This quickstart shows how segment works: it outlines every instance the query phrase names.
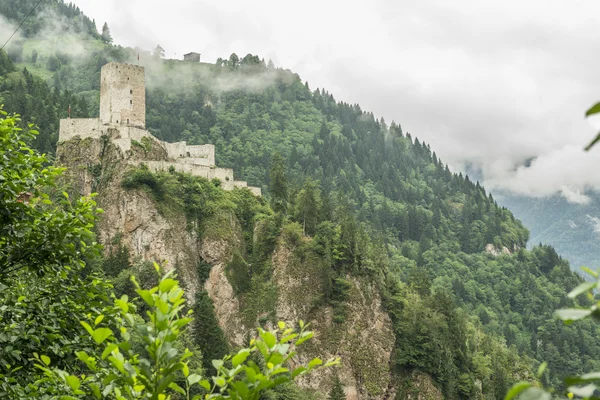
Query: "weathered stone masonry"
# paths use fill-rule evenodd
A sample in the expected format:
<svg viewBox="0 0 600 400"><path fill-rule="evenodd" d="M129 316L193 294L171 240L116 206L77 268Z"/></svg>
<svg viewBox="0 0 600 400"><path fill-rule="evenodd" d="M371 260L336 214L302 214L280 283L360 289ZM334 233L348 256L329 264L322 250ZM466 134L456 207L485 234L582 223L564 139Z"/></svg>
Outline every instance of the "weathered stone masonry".
<svg viewBox="0 0 600 400"><path fill-rule="evenodd" d="M245 181L235 181L232 169L215 167L215 149L213 144L188 146L185 142L169 143L158 140L145 129L145 88L144 67L117 63L109 63L104 65L101 72L100 117L91 119L61 119L60 124L59 142L64 142L76 138L88 138L99 139L106 137L124 152L128 152L134 143L144 142L144 137L162 147L167 155L166 159L148 160L141 161L132 159L127 161L132 164L144 163L153 171L167 170L173 168L178 171L210 179L217 178L221 180L222 186L225 190L232 190L236 187L246 187L256 195L261 196L261 188L248 186Z"/></svg>

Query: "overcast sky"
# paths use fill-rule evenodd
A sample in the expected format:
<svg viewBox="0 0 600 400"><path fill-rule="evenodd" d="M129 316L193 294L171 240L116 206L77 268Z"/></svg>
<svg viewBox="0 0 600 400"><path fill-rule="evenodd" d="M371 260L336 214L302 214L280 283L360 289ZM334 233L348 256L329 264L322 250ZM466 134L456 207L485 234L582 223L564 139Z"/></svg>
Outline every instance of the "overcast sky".
<svg viewBox="0 0 600 400"><path fill-rule="evenodd" d="M325 88L339 100L355 103L389 122L395 120L407 131L431 144L433 150L457 170L468 164L481 169L486 187L510 189L523 194L543 196L559 192L572 201L586 202L585 190L600 189L600 147L586 154L581 150L596 133L592 124L583 118L584 111L600 97L600 2L591 0L463 1L432 0L316 1L293 2L277 0L169 0L73 0L100 27L107 21L115 43L152 49L160 43L169 58L181 58L185 52L200 52L204 61L211 62L235 52L240 56L250 53L275 61L275 65L295 71L313 88ZM529 167L517 167L534 158Z"/></svg>

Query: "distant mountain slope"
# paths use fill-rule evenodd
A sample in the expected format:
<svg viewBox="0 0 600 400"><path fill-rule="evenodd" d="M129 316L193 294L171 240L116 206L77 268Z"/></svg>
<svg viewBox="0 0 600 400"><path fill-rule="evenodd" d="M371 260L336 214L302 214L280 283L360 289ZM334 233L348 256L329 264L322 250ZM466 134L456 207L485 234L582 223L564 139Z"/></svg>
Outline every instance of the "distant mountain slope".
<svg viewBox="0 0 600 400"><path fill-rule="evenodd" d="M554 246L563 257L569 260L573 269L578 270L580 266L587 266L595 269L600 266L600 197L596 192L590 196L592 200L589 204L576 204L570 203L560 196L554 196L549 198L539 199L516 196L499 196L499 202L511 210L530 230L531 234L530 241L531 245L545 243Z"/></svg>

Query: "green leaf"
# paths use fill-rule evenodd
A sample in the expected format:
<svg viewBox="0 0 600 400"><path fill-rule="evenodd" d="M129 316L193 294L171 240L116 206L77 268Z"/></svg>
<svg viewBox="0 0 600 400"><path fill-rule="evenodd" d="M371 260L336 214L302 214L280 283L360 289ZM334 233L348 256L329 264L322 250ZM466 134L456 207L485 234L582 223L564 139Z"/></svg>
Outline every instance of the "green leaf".
<svg viewBox="0 0 600 400"><path fill-rule="evenodd" d="M306 372L307 370L306 368L301 366L293 370L291 375L292 379L293 379L298 376Z"/></svg>
<svg viewBox="0 0 600 400"><path fill-rule="evenodd" d="M335 358L330 360L325 364L324 363L324 367L328 367L342 364L340 358Z"/></svg>
<svg viewBox="0 0 600 400"><path fill-rule="evenodd" d="M592 314L593 310L587 309L561 309L556 311L555 312L555 316L560 319L564 321L568 324L578 320L584 319Z"/></svg>
<svg viewBox="0 0 600 400"><path fill-rule="evenodd" d="M585 282L579 285L568 294L568 297L572 299L578 296L583 293L585 293L593 289L597 286L597 282Z"/></svg>
<svg viewBox="0 0 600 400"><path fill-rule="evenodd" d="M569 386L577 385L590 382L596 381L600 381L600 372L590 372L592 373L588 373L581 376L569 377L564 380L566 385Z"/></svg>
<svg viewBox="0 0 600 400"><path fill-rule="evenodd" d="M178 283L176 280L169 278L162 280L159 285L159 290L164 293L168 292Z"/></svg>
<svg viewBox="0 0 600 400"><path fill-rule="evenodd" d="M535 387L530 387L528 388L522 392L521 397L520 395L519 400L551 400L551 395L543 390L539 388Z"/></svg>
<svg viewBox="0 0 600 400"><path fill-rule="evenodd" d="M94 322L94 326L97 326L104 318L104 314L103 316L102 314L97 316Z"/></svg>
<svg viewBox="0 0 600 400"><path fill-rule="evenodd" d="M50 365L51 360L48 356L44 355L43 356L42 354L40 358L45 365L48 366Z"/></svg>
<svg viewBox="0 0 600 400"><path fill-rule="evenodd" d="M211 388L210 383L208 380L203 380L199 382L200 386L202 386L205 390L210 391Z"/></svg>
<svg viewBox="0 0 600 400"><path fill-rule="evenodd" d="M212 364L216 370L218 370L222 367L224 363L223 360L212 360Z"/></svg>
<svg viewBox="0 0 600 400"><path fill-rule="evenodd" d="M587 398L592 396L597 388L597 386L593 384L588 384L588 385L581 387L576 387L572 386L567 389L571 392L575 395L583 398Z"/></svg>
<svg viewBox="0 0 600 400"><path fill-rule="evenodd" d="M311 339L313 336L313 332L304 332L300 338L295 342L295 345L298 346L300 345L307 340Z"/></svg>
<svg viewBox="0 0 600 400"><path fill-rule="evenodd" d="M598 133L596 137L585 147L585 151L589 151L599 140L600 142L600 133Z"/></svg>
<svg viewBox="0 0 600 400"><path fill-rule="evenodd" d="M232 363L233 367L236 367L244 362L248 357L250 353L249 349L244 349L239 351L237 355L235 355L232 359Z"/></svg>
<svg viewBox="0 0 600 400"><path fill-rule="evenodd" d="M186 393L185 390L178 385L174 382L171 382L168 386L168 387L185 396Z"/></svg>
<svg viewBox="0 0 600 400"><path fill-rule="evenodd" d="M101 394L100 389L98 385L94 383L92 383L89 385L93 392L95 397L98 399L102 398L101 397Z"/></svg>
<svg viewBox="0 0 600 400"><path fill-rule="evenodd" d="M137 289L136 291L141 298L151 307L155 306L154 305L154 300L150 291L141 289Z"/></svg>
<svg viewBox="0 0 600 400"><path fill-rule="evenodd" d="M538 368L537 373L537 377L540 378L541 378L547 367L547 362L542 362Z"/></svg>
<svg viewBox="0 0 600 400"><path fill-rule="evenodd" d="M265 359L268 358L269 353L268 349L266 345L263 341L259 340L257 340L256 343L256 347L258 348L262 355Z"/></svg>
<svg viewBox="0 0 600 400"><path fill-rule="evenodd" d="M93 331L92 337L97 344L100 344L110 336L113 334L112 330L108 328L99 328Z"/></svg>
<svg viewBox="0 0 600 400"><path fill-rule="evenodd" d="M311 369L315 367L323 364L323 361L319 358L315 358L309 362L307 367L309 368L307 369Z"/></svg>
<svg viewBox="0 0 600 400"><path fill-rule="evenodd" d="M78 351L74 354L76 354L77 358L81 361L85 363L90 357L85 351Z"/></svg>
<svg viewBox="0 0 600 400"><path fill-rule="evenodd" d="M202 377L198 374L192 374L188 376L187 380L189 385L191 386L201 381L202 379ZM200 383L201 385L203 384L201 383Z"/></svg>
<svg viewBox="0 0 600 400"><path fill-rule="evenodd" d="M101 357L103 360L107 358L112 352L114 350L119 346L113 342L112 344L110 344L106 347L101 356Z"/></svg>
<svg viewBox="0 0 600 400"><path fill-rule="evenodd" d="M600 102L598 103L597 103L586 111L585 116L588 117L591 115L595 114L600 113Z"/></svg>
<svg viewBox="0 0 600 400"><path fill-rule="evenodd" d="M505 397L505 400L511 400L517 396L525 390L531 387L531 383L527 382L522 381L524 382L519 382L512 386L512 387Z"/></svg>
<svg viewBox="0 0 600 400"><path fill-rule="evenodd" d="M80 380L76 376L70 375L66 377L67 384L71 387L71 389L75 391L78 390L81 384Z"/></svg>
<svg viewBox="0 0 600 400"><path fill-rule="evenodd" d="M592 276L596 278L598 278L598 273L587 267L583 266L582 265L581 269L586 272Z"/></svg>
<svg viewBox="0 0 600 400"><path fill-rule="evenodd" d="M272 348L277 342L277 340L274 334L268 331L263 331L265 332L260 333L261 338L263 339L268 348Z"/></svg>
<svg viewBox="0 0 600 400"><path fill-rule="evenodd" d="M90 335L91 336L92 336L94 331L92 327L87 323L83 321L80 321L80 323L86 330Z"/></svg>
<svg viewBox="0 0 600 400"><path fill-rule="evenodd" d="M581 379L588 380L600 380L600 372L590 372L592 373L588 373L581 376Z"/></svg>
<svg viewBox="0 0 600 400"><path fill-rule="evenodd" d="M213 381L217 386L221 387L225 386L226 382L224 378L222 377L212 377Z"/></svg>

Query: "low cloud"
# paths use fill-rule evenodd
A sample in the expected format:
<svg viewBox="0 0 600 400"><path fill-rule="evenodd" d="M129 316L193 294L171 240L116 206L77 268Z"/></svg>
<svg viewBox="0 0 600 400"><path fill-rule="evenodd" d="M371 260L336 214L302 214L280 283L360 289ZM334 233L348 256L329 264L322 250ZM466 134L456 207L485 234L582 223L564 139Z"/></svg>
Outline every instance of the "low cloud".
<svg viewBox="0 0 600 400"><path fill-rule="evenodd" d="M585 194L585 190L600 190L600 176L597 172L598 161L600 154L600 149L593 149L589 152L585 152L581 146L568 145L553 151L543 154L532 160L528 166L520 166L510 169L508 165L491 164L490 168L484 172L486 186L492 189L498 189L533 197L545 197L558 193L565 197L570 203L587 204L590 200L589 196Z"/></svg>
<svg viewBox="0 0 600 400"><path fill-rule="evenodd" d="M18 26L14 24L7 20L4 16L0 15L0 47L4 45L15 32ZM20 38L20 34L18 31L12 38L11 40L17 40Z"/></svg>
<svg viewBox="0 0 600 400"><path fill-rule="evenodd" d="M588 220L592 226L593 230L596 234L600 235L600 218L594 216L588 215L585 216L587 216Z"/></svg>

